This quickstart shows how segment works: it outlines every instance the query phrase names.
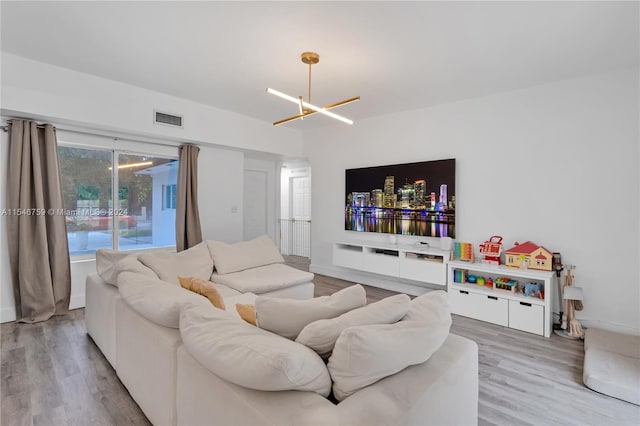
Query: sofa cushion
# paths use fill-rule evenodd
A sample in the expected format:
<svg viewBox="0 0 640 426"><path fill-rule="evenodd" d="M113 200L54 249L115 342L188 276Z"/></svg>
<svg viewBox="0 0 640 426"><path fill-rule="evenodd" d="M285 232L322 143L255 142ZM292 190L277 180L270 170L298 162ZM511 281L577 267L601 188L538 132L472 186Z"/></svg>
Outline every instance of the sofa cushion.
<svg viewBox="0 0 640 426"><path fill-rule="evenodd" d="M409 306L409 310L402 320L405 321L422 321L431 324L441 324L447 326L451 326L451 317L450 308L448 302L447 292L440 290L436 290L424 294L413 299Z"/></svg>
<svg viewBox="0 0 640 426"><path fill-rule="evenodd" d="M396 322L405 316L409 308L410 298L405 294L398 294L347 312L337 317L330 319L322 319L311 323L304 327L297 337L296 342L306 345L318 353L321 357L326 358L330 356L336 341L343 330L351 326L373 324L391 324Z"/></svg>
<svg viewBox="0 0 640 426"><path fill-rule="evenodd" d="M138 255L127 252L108 249L98 249L96 252L96 269L98 274L106 283L117 286L117 275L121 272L127 271L134 272L139 272L151 277L157 277L155 272L138 261Z"/></svg>
<svg viewBox="0 0 640 426"><path fill-rule="evenodd" d="M345 329L339 336L327 365L332 379L334 396L340 401L359 390L383 378L394 374L409 366L419 364L428 360L433 353L439 349L446 339L449 333L449 328L442 325L432 325L418 321L400 321L394 324L383 324L356 326Z"/></svg>
<svg viewBox="0 0 640 426"><path fill-rule="evenodd" d="M234 244L229 244L219 241L208 240L207 242L211 255L215 262L215 267L219 274L226 274L275 263L284 263L284 259L280 253L277 247L267 235L263 235L252 240L239 242Z"/></svg>
<svg viewBox="0 0 640 426"><path fill-rule="evenodd" d="M110 249L98 249L96 252L96 270L99 276L107 283L113 285L117 285L117 275L116 264L121 260L130 255L129 253Z"/></svg>
<svg viewBox="0 0 640 426"><path fill-rule="evenodd" d="M135 272L124 272L118 275L118 288L121 295L130 307L142 316L155 323L166 327L179 328L179 320L180 310L184 305L193 304L213 310L209 301L205 298L182 288L163 281L158 278L152 278Z"/></svg>
<svg viewBox="0 0 640 426"><path fill-rule="evenodd" d="M214 374L228 381L248 388L267 391L299 390L315 392L326 397L330 392L331 380L324 362L316 353L306 347L241 321L226 311L191 306L183 309L180 318L180 330L185 347L193 357Z"/></svg>
<svg viewBox="0 0 640 426"><path fill-rule="evenodd" d="M225 309L225 304L222 296L218 291L212 282L196 277L178 277L181 287L207 298L213 306L219 309Z"/></svg>
<svg viewBox="0 0 640 426"><path fill-rule="evenodd" d="M282 264L269 264L271 265L262 266L228 274L221 274L214 272L211 277L211 281L228 286L241 292L251 292L257 294L273 291L312 281L314 274L307 272Z"/></svg>
<svg viewBox="0 0 640 426"><path fill-rule="evenodd" d="M366 302L366 294L363 286L358 284L343 289L330 296L325 296L304 300L287 299L264 296L258 296L255 301L255 306L257 325L261 328L291 339L295 339L303 328L314 321L336 317L350 310L364 306Z"/></svg>
<svg viewBox="0 0 640 426"><path fill-rule="evenodd" d="M138 255L139 260L154 271L161 280L174 284L179 285L178 276L191 276L208 280L212 274L214 263L206 244L203 242L180 253L164 252L157 252Z"/></svg>

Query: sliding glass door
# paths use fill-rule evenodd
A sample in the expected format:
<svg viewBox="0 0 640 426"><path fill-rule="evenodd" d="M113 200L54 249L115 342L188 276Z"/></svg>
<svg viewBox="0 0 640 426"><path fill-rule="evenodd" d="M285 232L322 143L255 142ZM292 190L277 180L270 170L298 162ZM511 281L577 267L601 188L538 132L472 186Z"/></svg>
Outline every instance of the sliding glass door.
<svg viewBox="0 0 640 426"><path fill-rule="evenodd" d="M111 150L60 145L59 151L69 246L71 256L90 255L100 248L128 250L175 245L175 192L177 180L177 159L141 154L134 154Z"/></svg>

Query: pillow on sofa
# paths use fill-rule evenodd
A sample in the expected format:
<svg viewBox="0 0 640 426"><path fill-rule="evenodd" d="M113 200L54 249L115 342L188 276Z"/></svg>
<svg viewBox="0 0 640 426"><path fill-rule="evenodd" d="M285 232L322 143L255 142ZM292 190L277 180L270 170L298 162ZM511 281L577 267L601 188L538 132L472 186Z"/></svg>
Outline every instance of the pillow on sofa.
<svg viewBox="0 0 640 426"><path fill-rule="evenodd" d="M224 310L225 306L223 298L214 285L214 284L209 281L195 277L179 277L178 278L181 287L207 298L215 308Z"/></svg>
<svg viewBox="0 0 640 426"><path fill-rule="evenodd" d="M255 306L250 304L236 304L236 310L238 314L243 320L252 325L256 327L256 319Z"/></svg>
<svg viewBox="0 0 640 426"><path fill-rule="evenodd" d="M139 260L154 271L161 280L174 284L179 285L178 276L191 276L208 280L212 274L214 263L207 247L206 243L202 242L188 249L178 253L166 252L157 252L139 255Z"/></svg>
<svg viewBox="0 0 640 426"><path fill-rule="evenodd" d="M409 310L402 320L405 321L421 321L430 324L440 324L449 327L452 321L451 317L450 308L448 302L447 292L440 290L426 293L413 299L409 306Z"/></svg>
<svg viewBox="0 0 640 426"><path fill-rule="evenodd" d="M394 374L409 366L423 363L430 358L432 354L440 348L449 334L449 328L442 325L431 325L418 321L400 321L394 324L354 326L346 329L342 332L337 340L332 354L327 364L333 383L333 394L339 402L362 388L371 384L383 378Z"/></svg>
<svg viewBox="0 0 640 426"><path fill-rule="evenodd" d="M318 355L309 348L248 324L239 320L228 312L209 308L191 306L184 308L180 316L180 332L185 346L191 355L210 371L223 379L244 387L266 391L298 390L315 392L326 397L331 390L331 380L325 365Z"/></svg>
<svg viewBox="0 0 640 426"><path fill-rule="evenodd" d="M106 282L112 285L117 285L117 271L115 266L118 262L126 257L131 255L130 253L109 249L98 249L96 252L96 270L99 276Z"/></svg>
<svg viewBox="0 0 640 426"><path fill-rule="evenodd" d="M284 263L284 259L280 253L277 247L267 235L263 235L252 240L239 242L234 244L229 244L219 241L215 241L211 240L207 241L211 256L214 259L216 271L220 274L226 274L275 263Z"/></svg>
<svg viewBox="0 0 640 426"><path fill-rule="evenodd" d="M374 324L393 324L405 316L409 308L410 298L405 294L398 294L350 311L331 319L324 319L313 322L304 327L297 337L295 341L309 347L315 351L324 359L330 356L336 341L344 329L352 326Z"/></svg>
<svg viewBox="0 0 640 426"><path fill-rule="evenodd" d="M161 281L158 277L152 278L135 272L124 272L118 275L118 288L121 295L131 308L144 317L153 322L166 327L178 328L180 311L183 306L193 304L213 310L209 301L201 296L174 285Z"/></svg>
<svg viewBox="0 0 640 426"><path fill-rule="evenodd" d="M288 299L264 296L258 296L255 301L256 318L258 327L294 340L305 326L317 320L337 317L348 311L366 305L366 295L364 287L358 284L343 289L330 296L325 296L304 300Z"/></svg>
<svg viewBox="0 0 640 426"><path fill-rule="evenodd" d="M96 252L96 269L99 276L106 282L117 287L117 278L118 274L125 271L138 272L151 277L157 277L155 272L141 263L138 259L138 255L126 252L109 249L98 249Z"/></svg>

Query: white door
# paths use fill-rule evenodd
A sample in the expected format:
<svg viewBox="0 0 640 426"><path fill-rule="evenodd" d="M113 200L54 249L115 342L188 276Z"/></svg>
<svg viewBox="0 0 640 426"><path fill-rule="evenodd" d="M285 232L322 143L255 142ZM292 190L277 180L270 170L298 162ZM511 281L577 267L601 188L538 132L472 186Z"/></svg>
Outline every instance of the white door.
<svg viewBox="0 0 640 426"><path fill-rule="evenodd" d="M310 257L310 230L311 208L311 181L309 176L304 177L293 177L291 183L291 216L293 220L292 227L292 240L293 254L299 256Z"/></svg>
<svg viewBox="0 0 640 426"><path fill-rule="evenodd" d="M246 241L267 233L267 222L268 218L267 203L267 171L244 170L244 185L243 204L244 208L243 223L243 239Z"/></svg>
<svg viewBox="0 0 640 426"><path fill-rule="evenodd" d="M310 220L311 210L311 192L310 179L307 175L306 177L296 177L292 178L292 211L291 217L297 220Z"/></svg>

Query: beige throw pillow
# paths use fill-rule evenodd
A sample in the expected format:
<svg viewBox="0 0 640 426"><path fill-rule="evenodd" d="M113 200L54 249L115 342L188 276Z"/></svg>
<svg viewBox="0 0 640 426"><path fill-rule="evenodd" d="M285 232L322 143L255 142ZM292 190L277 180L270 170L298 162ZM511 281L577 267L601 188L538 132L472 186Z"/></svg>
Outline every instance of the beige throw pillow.
<svg viewBox="0 0 640 426"><path fill-rule="evenodd" d="M336 341L344 329L352 326L374 324L392 324L404 317L409 309L410 299L406 294L398 294L350 311L331 319L322 319L311 323L304 327L297 337L295 341L309 347L315 351L324 359L328 358L333 350Z"/></svg>
<svg viewBox="0 0 640 426"><path fill-rule="evenodd" d="M326 397L331 390L331 381L326 366L320 357L309 348L238 320L234 315L226 311L192 306L184 308L180 316L180 332L185 346L191 355L210 371L225 380L247 388L268 391L298 390L314 392Z"/></svg>
<svg viewBox="0 0 640 426"><path fill-rule="evenodd" d="M241 271L252 268L278 263L284 263L284 259L273 241L267 235L263 235L252 240L239 242L234 244L229 244L219 241L208 240L207 244L212 257L215 262L216 271L220 274L226 274Z"/></svg>
<svg viewBox="0 0 640 426"><path fill-rule="evenodd" d="M442 325L431 325L418 321L400 321L394 324L356 326L345 329L337 340L331 356L327 364L333 383L333 394L339 402L362 388L394 374L409 366L423 363L429 359L433 353L441 347L449 333L449 328Z"/></svg>
<svg viewBox="0 0 640 426"><path fill-rule="evenodd" d="M256 319L255 306L250 304L236 304L236 310L242 319L251 325L256 326Z"/></svg>
<svg viewBox="0 0 640 426"><path fill-rule="evenodd" d="M258 296L255 301L256 318L258 327L291 339L295 339L303 328L314 321L336 317L350 310L364 306L366 302L366 295L364 287L358 284L346 288L337 292L332 295L303 300L288 299L264 296Z"/></svg>
<svg viewBox="0 0 640 426"><path fill-rule="evenodd" d="M214 284L209 281L195 277L178 277L181 287L207 298L216 308L224 310L225 306L224 301L221 295L215 287Z"/></svg>
<svg viewBox="0 0 640 426"><path fill-rule="evenodd" d="M139 255L139 260L145 265L153 270L161 280L174 284L179 285L178 276L191 276L208 280L212 274L214 263L206 243L204 242L178 253L164 252L156 252Z"/></svg>

